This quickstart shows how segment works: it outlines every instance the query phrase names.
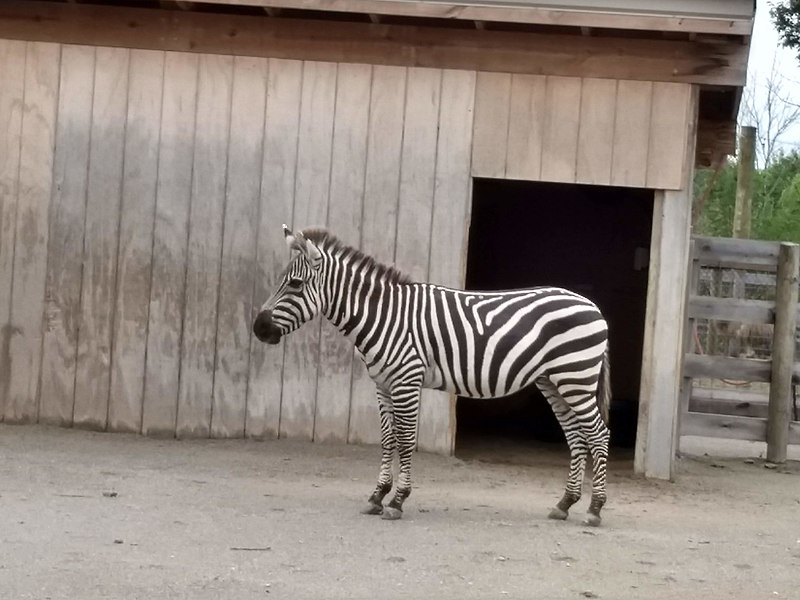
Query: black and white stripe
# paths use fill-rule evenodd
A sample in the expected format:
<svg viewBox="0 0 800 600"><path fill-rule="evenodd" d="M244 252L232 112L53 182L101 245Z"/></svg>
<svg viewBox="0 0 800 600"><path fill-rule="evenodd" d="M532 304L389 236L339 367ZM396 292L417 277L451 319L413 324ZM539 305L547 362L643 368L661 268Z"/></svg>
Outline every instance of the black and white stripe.
<svg viewBox="0 0 800 600"><path fill-rule="evenodd" d="M262 308L254 324L254 332L260 340L273 344L321 312L355 343L376 386L381 418L382 462L378 483L365 512L398 519L411 488L411 455L415 446L420 389L433 388L472 398L499 398L535 384L551 405L565 433L571 452L569 477L564 495L549 516L565 519L569 509L580 497L587 455L591 455L593 466L592 498L586 522L599 525L601 509L606 499L606 463L608 447L608 326L597 307L589 300L564 288L544 287L498 292L459 291L431 284L410 282L404 275L345 245L322 229L293 233L285 228L287 243L298 252L286 270L275 293ZM396 450L400 465L395 495L385 509L381 503L393 485L392 462Z"/></svg>

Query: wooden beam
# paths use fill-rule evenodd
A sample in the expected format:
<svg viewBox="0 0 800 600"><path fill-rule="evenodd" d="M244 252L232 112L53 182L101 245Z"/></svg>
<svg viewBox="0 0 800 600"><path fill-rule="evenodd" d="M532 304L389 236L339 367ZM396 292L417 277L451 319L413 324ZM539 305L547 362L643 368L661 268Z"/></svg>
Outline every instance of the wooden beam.
<svg viewBox="0 0 800 600"><path fill-rule="evenodd" d="M606 38L448 28L422 27L292 19L271 20L265 17L216 14L91 5L73 5L51 2L12 0L0 4L0 37L6 38L92 45L329 61L569 76L697 83L739 86L745 83L747 46L730 42L696 44L678 41Z"/></svg>
<svg viewBox="0 0 800 600"><path fill-rule="evenodd" d="M559 9L508 2L477 3L448 1L370 0L197 0L201 2L220 4L258 6L281 6L287 8L341 12L366 13L448 19L478 20L537 24L553 26L607 28L657 31L696 32L723 35L748 36L752 33L753 19L738 15L732 18L643 13L605 12L588 9Z"/></svg>
<svg viewBox="0 0 800 600"><path fill-rule="evenodd" d="M764 441L766 436L766 419L762 418L722 415L707 413L698 413L690 412L686 416L681 433L683 435L694 435L704 437L720 438L753 441Z"/></svg>
<svg viewBox="0 0 800 600"><path fill-rule="evenodd" d="M766 393L740 389L732 389L698 388L692 388L688 409L693 412L709 413L733 416L738 416L766 418L768 414L768 397Z"/></svg>
<svg viewBox="0 0 800 600"><path fill-rule="evenodd" d="M690 239L689 258L687 269L688 277L687 281L685 302L687 307L683 331L683 353L691 353L695 342L696 320L692 313L689 300L698 290L700 278L700 267L696 257L694 239ZM677 431L681 431L683 420L689 409L692 392L694 388L692 379L681 374L681 383ZM676 437L676 451L680 453L680 436L679 433Z"/></svg>
<svg viewBox="0 0 800 600"><path fill-rule="evenodd" d="M698 124L697 144L694 164L698 167L712 167L720 163L727 156L735 154L736 146L736 123L734 119L724 121L701 119Z"/></svg>
<svg viewBox="0 0 800 600"><path fill-rule="evenodd" d="M741 131L737 167L737 183L733 221L732 238L750 238L752 218L753 180L755 172L755 148L756 128L751 126L742 126Z"/></svg>
<svg viewBox="0 0 800 600"><path fill-rule="evenodd" d="M733 298L719 298L707 296L692 295L689 300L689 310L690 316L696 318L764 324L770 324L774 322L775 301L750 300Z"/></svg>
<svg viewBox="0 0 800 600"><path fill-rule="evenodd" d="M677 423L680 386L682 381L680 363L683 352L682 324L685 319L685 290L689 249L689 228L691 205L689 189L677 192L657 191L655 197L645 327L636 447L634 470L651 478L672 479Z"/></svg>
<svg viewBox="0 0 800 600"><path fill-rule="evenodd" d="M689 260L694 146L697 119L698 91L696 87L692 92L686 134L690 141L683 156L685 166L683 188L679 190L660 190L655 193L645 320L638 419L634 466L636 472L652 478L672 480L678 435L678 418L682 378L681 363L684 352L683 327L686 317L686 286L688 282L687 268Z"/></svg>
<svg viewBox="0 0 800 600"><path fill-rule="evenodd" d="M770 382L771 361L767 360L737 358L691 354L686 354L684 364L684 376L695 378L727 379L739 381L758 382Z"/></svg>
<svg viewBox="0 0 800 600"><path fill-rule="evenodd" d="M689 412L686 417L685 424L680 435L693 435L705 437L711 437L763 442L766 438L767 424L767 419L750 417L734 416ZM788 437L789 443L800 444L800 422L794 421L789 424L789 432Z"/></svg>
<svg viewBox="0 0 800 600"><path fill-rule="evenodd" d="M269 17L278 17L280 14L282 9L278 7L272 7L266 6L268 7L264 7L264 10Z"/></svg>
<svg viewBox="0 0 800 600"><path fill-rule="evenodd" d="M159 6L163 9L171 10L177 8L181 10L194 10L194 2L186 0L159 0Z"/></svg>
<svg viewBox="0 0 800 600"><path fill-rule="evenodd" d="M779 242L695 236L695 250L701 266L735 269L746 269L775 272L777 263Z"/></svg>

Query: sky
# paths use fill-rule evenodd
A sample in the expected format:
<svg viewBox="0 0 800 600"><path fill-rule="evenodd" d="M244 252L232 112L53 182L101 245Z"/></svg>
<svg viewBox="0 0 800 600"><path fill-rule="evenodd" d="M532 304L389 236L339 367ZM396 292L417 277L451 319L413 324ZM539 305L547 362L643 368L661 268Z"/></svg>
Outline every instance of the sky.
<svg viewBox="0 0 800 600"><path fill-rule="evenodd" d="M750 56L748 66L748 87L755 89L757 101L763 94L765 81L770 74L773 58L777 61L778 71L784 79L783 83L788 101L800 104L800 61L794 51L784 48L780 45L780 38L778 32L773 27L769 12L771 2L767 0L758 0L753 36L751 41ZM800 122L798 122L779 140L784 150L788 151L794 148L800 149ZM740 125L748 125L740 117Z"/></svg>

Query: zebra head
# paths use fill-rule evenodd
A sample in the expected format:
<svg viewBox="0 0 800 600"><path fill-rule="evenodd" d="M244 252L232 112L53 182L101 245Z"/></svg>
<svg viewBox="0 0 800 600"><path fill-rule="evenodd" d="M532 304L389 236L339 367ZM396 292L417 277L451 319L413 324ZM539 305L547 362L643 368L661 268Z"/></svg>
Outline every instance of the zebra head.
<svg viewBox="0 0 800 600"><path fill-rule="evenodd" d="M277 289L261 308L253 324L253 332L260 341L273 345L279 343L281 337L294 331L306 322L314 318L321 310L320 286L319 282L322 263L322 254L317 246L303 235L302 230L294 233L284 224L283 229L285 240L290 249L297 252L280 278Z"/></svg>

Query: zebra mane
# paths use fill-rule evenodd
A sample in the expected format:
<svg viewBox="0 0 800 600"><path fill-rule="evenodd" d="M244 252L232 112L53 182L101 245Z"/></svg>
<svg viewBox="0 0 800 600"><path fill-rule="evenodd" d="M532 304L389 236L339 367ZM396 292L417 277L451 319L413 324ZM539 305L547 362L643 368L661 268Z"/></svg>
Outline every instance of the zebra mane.
<svg viewBox="0 0 800 600"><path fill-rule="evenodd" d="M365 268L375 272L378 277L389 283L412 283L410 277L394 267L383 264L360 250L347 245L325 229L320 228L302 230L304 237L313 242L322 249L335 254L342 258L351 257L355 261L362 261Z"/></svg>

